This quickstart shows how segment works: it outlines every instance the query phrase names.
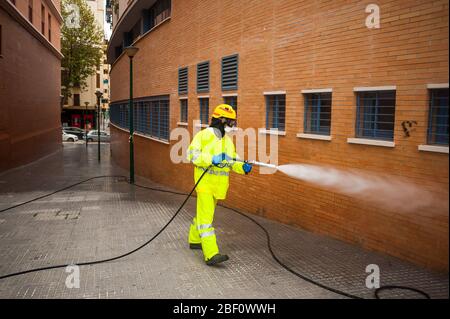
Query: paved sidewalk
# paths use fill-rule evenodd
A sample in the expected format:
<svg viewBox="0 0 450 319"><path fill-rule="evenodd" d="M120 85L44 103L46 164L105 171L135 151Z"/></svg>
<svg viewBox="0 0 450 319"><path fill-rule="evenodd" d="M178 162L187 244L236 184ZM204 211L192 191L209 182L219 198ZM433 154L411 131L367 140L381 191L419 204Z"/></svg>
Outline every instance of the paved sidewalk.
<svg viewBox="0 0 450 319"><path fill-rule="evenodd" d="M265 234L254 223L230 210L218 207L215 224L221 251L230 255L230 260L218 267L209 267L205 265L200 251L192 251L187 248L187 234L190 221L195 211L195 199L191 199L176 219L154 242L128 257L108 263L80 267L80 288L67 289L65 269L49 270L0 280L0 298L345 298L298 278L279 266L272 258L267 248ZM107 258L122 254L139 246L153 236L170 218L184 199L184 196L145 190L129 185L120 178L104 178L94 180L23 206L0 213L0 276L12 272L59 264L68 264ZM434 298L448 298L448 275L428 271L394 258L371 252L325 237L258 217L253 217L267 228L272 237L273 248L280 259L294 270L331 287L366 298L373 298L373 291L365 287L366 265L377 264L380 268L382 285L406 285L424 290ZM0 174L0 210L88 178L101 175L129 175L111 162L108 144L102 144L102 162L98 165L96 145L64 144L63 150L29 165ZM420 298L416 293L397 290L383 293L385 297ZM137 183L150 186L159 186L139 177Z"/></svg>

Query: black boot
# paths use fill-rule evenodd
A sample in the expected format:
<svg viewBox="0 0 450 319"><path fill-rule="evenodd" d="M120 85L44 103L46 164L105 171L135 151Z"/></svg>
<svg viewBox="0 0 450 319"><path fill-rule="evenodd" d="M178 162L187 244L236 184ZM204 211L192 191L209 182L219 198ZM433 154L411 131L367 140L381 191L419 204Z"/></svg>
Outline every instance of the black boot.
<svg viewBox="0 0 450 319"><path fill-rule="evenodd" d="M202 248L201 244L200 243L196 244L198 243L190 243L189 246L190 249L196 249L201 250Z"/></svg>
<svg viewBox="0 0 450 319"><path fill-rule="evenodd" d="M208 266L212 266L223 262L228 260L230 258L226 255L217 254L213 256L213 257L206 261L206 263Z"/></svg>

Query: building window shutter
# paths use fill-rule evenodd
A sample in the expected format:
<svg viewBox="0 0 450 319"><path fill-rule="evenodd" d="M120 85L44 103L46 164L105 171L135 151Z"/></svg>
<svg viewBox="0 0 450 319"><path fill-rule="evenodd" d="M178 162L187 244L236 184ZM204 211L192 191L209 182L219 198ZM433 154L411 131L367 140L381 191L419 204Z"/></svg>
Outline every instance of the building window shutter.
<svg viewBox="0 0 450 319"><path fill-rule="evenodd" d="M178 71L178 93L181 94L187 94L188 92L188 68L186 67L184 68L180 68Z"/></svg>
<svg viewBox="0 0 450 319"><path fill-rule="evenodd" d="M221 83L223 91L232 90L237 90L238 86L238 54L222 58L221 69L222 67L221 74Z"/></svg>
<svg viewBox="0 0 450 319"><path fill-rule="evenodd" d="M209 90L209 68L210 64L209 61L205 61L207 62L199 63L197 66L197 92L208 92Z"/></svg>

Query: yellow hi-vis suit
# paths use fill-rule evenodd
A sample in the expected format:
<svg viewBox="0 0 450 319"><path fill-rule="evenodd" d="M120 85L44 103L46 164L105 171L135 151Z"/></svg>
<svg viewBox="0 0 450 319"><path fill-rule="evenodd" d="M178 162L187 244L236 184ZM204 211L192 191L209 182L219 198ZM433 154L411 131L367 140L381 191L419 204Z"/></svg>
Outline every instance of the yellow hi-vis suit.
<svg viewBox="0 0 450 319"><path fill-rule="evenodd" d="M197 212L190 227L189 238L189 244L201 244L205 260L206 261L219 253L214 229L212 225L214 217L215 208L218 200L225 199L229 185L229 178L230 168L237 173L245 175L242 162L234 162L223 168L212 166L203 177L196 189L197 195ZM233 143L230 137L226 135L220 140L216 135L213 128L208 128L201 131L194 136L193 140L188 149L187 158L195 165L194 172L194 179L196 184L203 173L212 163L212 156L225 153L232 158L237 157Z"/></svg>

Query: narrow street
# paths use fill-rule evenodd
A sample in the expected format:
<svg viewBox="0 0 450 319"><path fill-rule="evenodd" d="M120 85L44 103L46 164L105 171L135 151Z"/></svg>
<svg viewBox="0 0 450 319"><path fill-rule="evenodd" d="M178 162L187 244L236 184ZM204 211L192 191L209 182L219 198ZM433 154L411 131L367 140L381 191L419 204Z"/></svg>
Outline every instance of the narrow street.
<svg viewBox="0 0 450 319"><path fill-rule="evenodd" d="M230 210L219 207L216 213L215 225L220 249L230 256L230 260L218 267L210 267L204 264L201 251L189 249L187 242L188 228L195 211L195 199L190 199L182 211L161 235L142 249L124 258L106 263L80 267L80 288L69 288L65 285L68 274L64 268L32 273L0 280L0 298L344 298L298 278L283 268L270 256L264 232L254 223ZM0 276L33 268L62 264L73 264L113 257L134 249L148 240L168 221L184 200L184 196L138 188L129 184L122 177L106 177L92 180L25 205L0 213ZM322 284L365 298L374 298L373 289L366 288L366 267L370 264L379 265L381 285L404 285L424 290L433 298L448 298L448 275L428 271L394 258L367 251L332 239L258 217L252 216L269 231L274 251L280 260L297 272ZM62 150L28 165L0 173L0 210L43 195L92 177L106 175L127 176L128 172L111 163L109 144L102 144L101 164L97 160L97 144L92 142L88 147L81 143L64 143ZM383 292L383 298L421 298L417 293L397 290ZM163 188L148 180L137 177L137 184Z"/></svg>

